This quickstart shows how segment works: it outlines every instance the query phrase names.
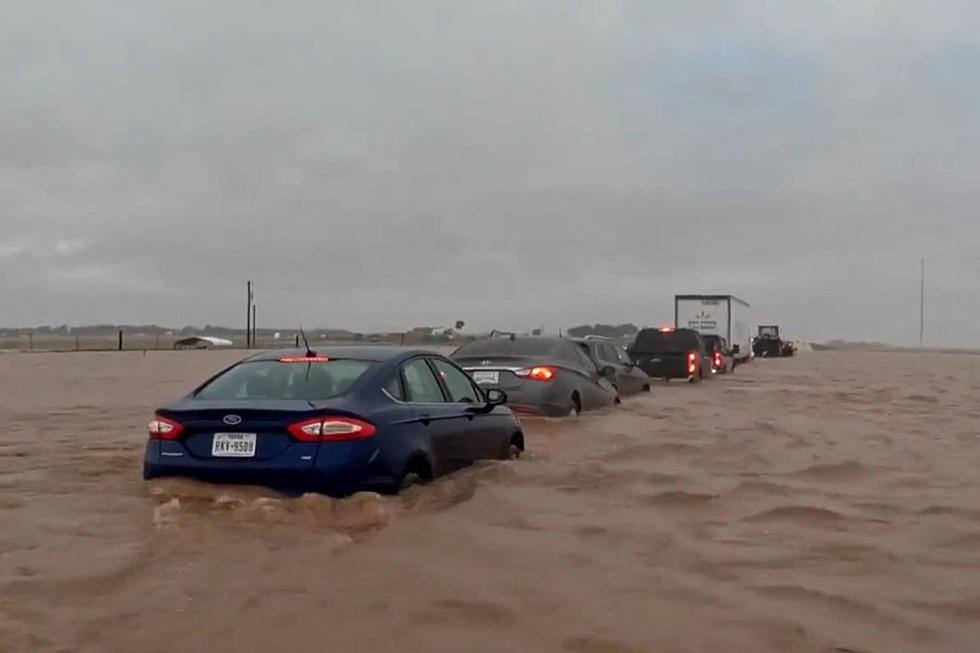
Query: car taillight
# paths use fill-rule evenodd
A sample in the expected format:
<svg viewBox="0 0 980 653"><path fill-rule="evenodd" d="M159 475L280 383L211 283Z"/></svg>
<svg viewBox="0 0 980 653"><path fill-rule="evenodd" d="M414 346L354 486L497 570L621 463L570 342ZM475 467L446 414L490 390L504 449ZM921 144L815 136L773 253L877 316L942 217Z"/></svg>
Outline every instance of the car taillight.
<svg viewBox="0 0 980 653"><path fill-rule="evenodd" d="M289 433L296 439L304 442L337 441L351 440L372 437L376 432L376 426L354 418L332 417L319 417L291 424L288 428Z"/></svg>
<svg viewBox="0 0 980 653"><path fill-rule="evenodd" d="M184 430L184 426L174 420L158 416L148 423L149 438L154 439L178 439Z"/></svg>
<svg viewBox="0 0 980 653"><path fill-rule="evenodd" d="M534 368L519 370L514 373L518 376L541 381L548 381L555 377L555 370L550 367L534 367Z"/></svg>
<svg viewBox="0 0 980 653"><path fill-rule="evenodd" d="M690 352L688 355L688 371L691 375L695 374L696 370L696 364L697 356L696 352Z"/></svg>
<svg viewBox="0 0 980 653"><path fill-rule="evenodd" d="M719 352L715 352L714 357L714 364L716 368L718 368L722 367L722 360L721 355Z"/></svg>

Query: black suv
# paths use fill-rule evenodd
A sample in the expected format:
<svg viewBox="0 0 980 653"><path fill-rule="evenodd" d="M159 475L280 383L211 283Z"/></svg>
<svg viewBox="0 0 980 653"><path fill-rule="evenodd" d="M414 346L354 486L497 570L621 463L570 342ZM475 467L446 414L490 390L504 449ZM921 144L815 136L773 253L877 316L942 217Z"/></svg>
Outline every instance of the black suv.
<svg viewBox="0 0 980 653"><path fill-rule="evenodd" d="M697 383L712 376L712 362L710 353L701 335L696 330L685 328L665 328L657 329L649 328L639 331L629 350L629 354L638 367L652 377L663 378L667 381L678 378L686 379L690 382Z"/></svg>

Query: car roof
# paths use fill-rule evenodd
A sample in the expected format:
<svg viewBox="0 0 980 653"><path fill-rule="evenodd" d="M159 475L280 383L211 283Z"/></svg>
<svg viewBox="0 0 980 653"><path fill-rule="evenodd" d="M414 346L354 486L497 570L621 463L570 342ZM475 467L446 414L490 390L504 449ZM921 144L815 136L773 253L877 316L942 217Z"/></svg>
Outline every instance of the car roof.
<svg viewBox="0 0 980 653"><path fill-rule="evenodd" d="M591 338L587 337L585 338L570 338L571 341L586 346L592 345L607 344L615 347L619 346L616 342L609 338L603 337L599 337Z"/></svg>
<svg viewBox="0 0 980 653"><path fill-rule="evenodd" d="M543 349L549 349L553 350L557 348L582 345L571 338L562 336L527 336L515 335L516 336L482 338L462 345L449 356L455 359L460 355L471 356L474 349L479 350L493 343L539 343ZM509 346L505 344L500 346L505 349Z"/></svg>
<svg viewBox="0 0 980 653"><path fill-rule="evenodd" d="M682 333L687 332L700 333L695 329L688 327L645 327L637 333L657 331L667 333L674 332L678 332Z"/></svg>
<svg viewBox="0 0 980 653"><path fill-rule="evenodd" d="M466 344L485 343L483 342L504 340L515 341L534 341L558 343L559 342L567 342L571 340L570 338L558 336L553 336L513 335L500 335L478 339Z"/></svg>
<svg viewBox="0 0 980 653"><path fill-rule="evenodd" d="M336 345L320 347L310 346L318 356L380 362L402 357L407 358L414 355L436 356L443 357L443 355L431 350L405 348L387 345L370 346L353 346ZM291 348L289 349L278 349L262 351L245 359L254 361L259 360L276 360L281 357L300 357L306 354L306 348Z"/></svg>

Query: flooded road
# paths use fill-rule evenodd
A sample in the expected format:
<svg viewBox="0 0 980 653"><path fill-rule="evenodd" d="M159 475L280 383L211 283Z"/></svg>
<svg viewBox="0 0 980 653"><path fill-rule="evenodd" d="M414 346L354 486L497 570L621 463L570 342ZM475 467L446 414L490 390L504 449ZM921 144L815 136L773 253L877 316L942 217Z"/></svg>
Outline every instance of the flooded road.
<svg viewBox="0 0 980 653"><path fill-rule="evenodd" d="M566 421L527 421L528 456L518 462L488 462L393 499L366 494L340 501L314 495L288 500L263 489L213 486L184 480L141 481L141 457L151 411L240 355L236 352L0 355L0 651L364 651L633 653L638 652L963 652L980 650L980 357L931 354L825 353L758 362L699 387L671 383L611 411Z"/></svg>

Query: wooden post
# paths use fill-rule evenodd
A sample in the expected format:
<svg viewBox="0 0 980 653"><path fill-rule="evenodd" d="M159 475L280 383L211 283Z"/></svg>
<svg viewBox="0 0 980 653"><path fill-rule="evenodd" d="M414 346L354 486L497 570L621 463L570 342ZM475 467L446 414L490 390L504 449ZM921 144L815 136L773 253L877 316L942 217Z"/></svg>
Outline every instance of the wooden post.
<svg viewBox="0 0 980 653"><path fill-rule="evenodd" d="M123 332L121 329L118 333L118 350L121 351L123 350Z"/></svg>
<svg viewBox="0 0 980 653"><path fill-rule="evenodd" d="M80 347L79 338L76 334L75 339L75 349L76 351L80 351Z"/></svg>
<svg viewBox="0 0 980 653"><path fill-rule="evenodd" d="M924 317L925 295L925 260L923 256L921 260L921 270L920 293L920 322L919 345L921 349L924 345Z"/></svg>
<svg viewBox="0 0 980 653"><path fill-rule="evenodd" d="M252 331L252 336L251 341L253 347L257 347L257 339L256 304L252 303L252 319L251 323Z"/></svg>
<svg viewBox="0 0 980 653"><path fill-rule="evenodd" d="M252 285L252 281L247 281L247 294L246 317L246 349L250 349L252 345L251 341L252 327L251 323L252 313L252 297L253 299Z"/></svg>

